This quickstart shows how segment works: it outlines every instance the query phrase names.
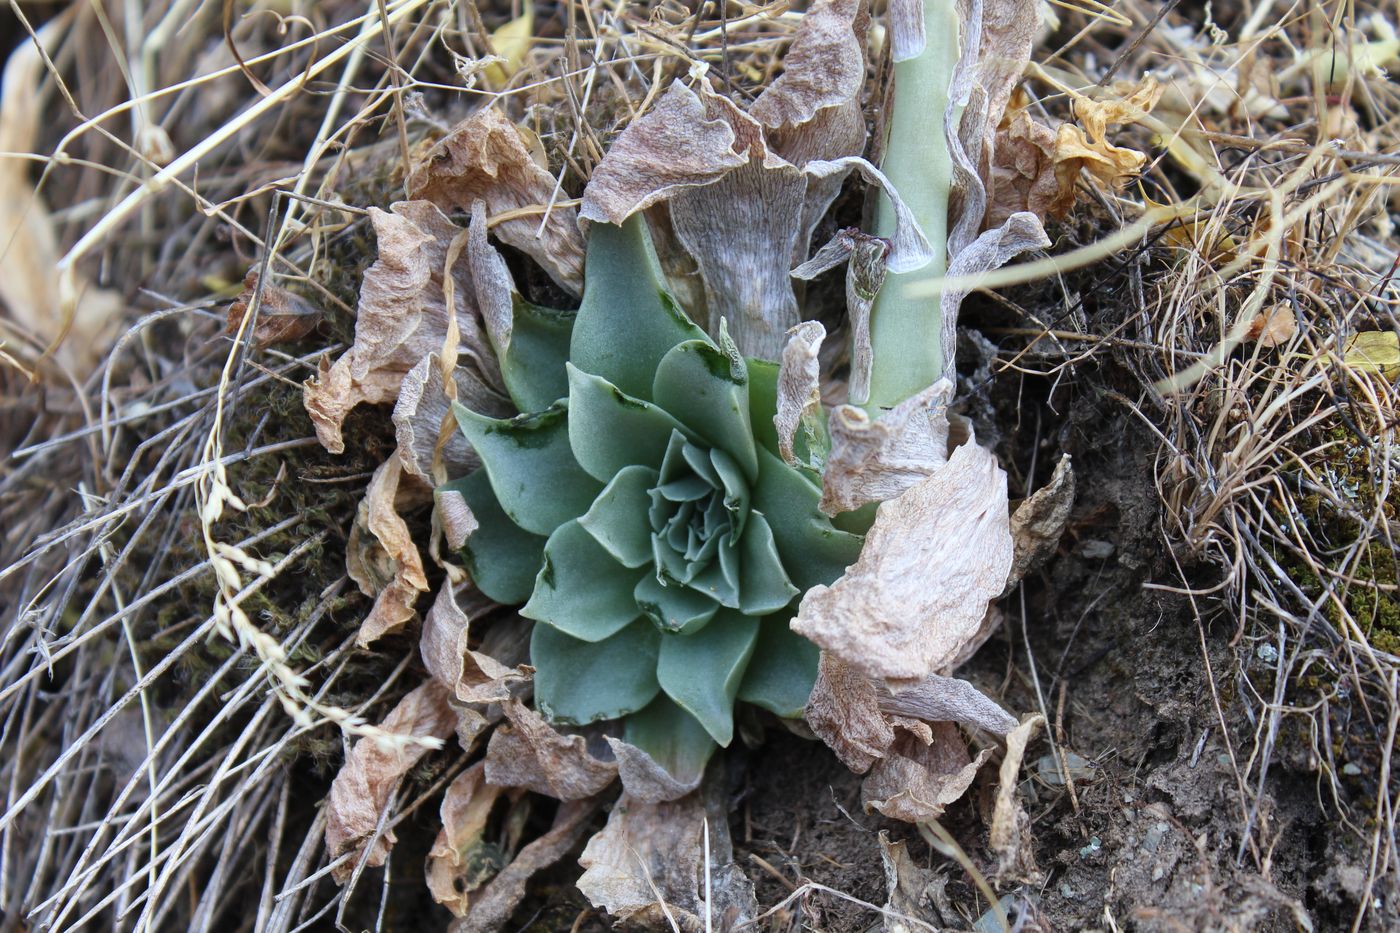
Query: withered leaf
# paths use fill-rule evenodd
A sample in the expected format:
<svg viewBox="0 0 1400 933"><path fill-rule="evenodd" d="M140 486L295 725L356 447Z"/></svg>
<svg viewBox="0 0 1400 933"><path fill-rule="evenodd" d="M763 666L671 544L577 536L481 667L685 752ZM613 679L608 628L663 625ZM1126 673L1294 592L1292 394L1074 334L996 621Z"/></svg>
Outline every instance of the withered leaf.
<svg viewBox="0 0 1400 933"><path fill-rule="evenodd" d="M484 762L477 762L454 779L445 793L440 808L442 827L427 858L426 871L427 886L435 901L444 906L456 917L465 917L473 895L499 868L484 836L491 813L498 799L509 791L484 783Z"/></svg>
<svg viewBox="0 0 1400 933"><path fill-rule="evenodd" d="M539 212L504 220L493 228L497 238L531 256L562 287L575 294L581 293L584 246L573 207L557 207L544 211L554 198L557 182L547 169L537 164L519 130L497 110L487 107L466 118L428 152L424 160L412 168L407 184L411 197L425 199L448 211L470 212L477 201L483 202L489 215L527 208L540 208Z"/></svg>
<svg viewBox="0 0 1400 933"><path fill-rule="evenodd" d="M471 370L456 377L458 385L476 383L482 395L469 399L483 411L503 412L509 409L495 358L473 305L474 291L466 262L453 262L450 276L453 308L449 314L446 295L448 259L458 238L466 235L435 206L421 200L396 203L388 213L371 207L370 214L377 238L378 258L365 273L360 292L354 345L332 365L322 360L316 377L304 384L304 403L322 445L333 454L345 451L341 427L348 412L360 403L379 404L396 402L405 376L431 353L452 359L460 356L470 361Z"/></svg>
<svg viewBox="0 0 1400 933"><path fill-rule="evenodd" d="M896 737L894 730L880 707L880 694L871 679L826 650L820 656L818 675L805 710L805 720L814 733L825 742L848 768L857 773L865 773L877 759L883 756Z"/></svg>
<svg viewBox="0 0 1400 933"><path fill-rule="evenodd" d="M916 682L943 668L957 655L966 639L976 632L990 600L1002 592L1012 557L1005 475L990 452L971 441L959 446L945 464L896 497L881 503L859 558L831 587L816 586L803 597L793 629L867 674L896 684Z"/></svg>
<svg viewBox="0 0 1400 933"><path fill-rule="evenodd" d="M619 777L625 792L630 798L645 803L654 803L678 799L696 790L703 778L703 771L683 779L672 774L642 749L611 736L605 737L615 756Z"/></svg>
<svg viewBox="0 0 1400 933"><path fill-rule="evenodd" d="M396 783L429 751L422 743L386 743L373 736L358 739L334 780L327 800L325 840L332 859L354 851L355 857L339 864L333 871L335 879L343 884L354 872L358 861L362 858L369 867L382 866L396 838L391 830L375 835ZM457 716L448 702L449 693L431 679L404 696L379 726L384 732L419 738L443 739L453 734Z"/></svg>
<svg viewBox="0 0 1400 933"><path fill-rule="evenodd" d="M782 352L777 388L777 404L774 419L781 456L790 464L798 463L792 446L799 424L812 418L820 412L821 403L818 354L826 331L819 322L807 321L792 328Z"/></svg>
<svg viewBox="0 0 1400 933"><path fill-rule="evenodd" d="M990 844L998 859L997 875L1001 877L1021 881L1033 881L1040 875L1035 865L1029 817L1017 799L1020 769L1028 743L1046 720L1040 713L1027 715L1007 737L1007 750L1000 767L999 781L990 833Z"/></svg>
<svg viewBox="0 0 1400 933"><path fill-rule="evenodd" d="M954 724L947 722L931 723L931 741L926 743L913 733L901 730L885 757L876 763L862 784L862 800L867 811L874 810L889 818L913 823L926 822L940 818L945 809L964 794L991 751L984 748L975 758L969 757L965 741Z"/></svg>
<svg viewBox="0 0 1400 933"><path fill-rule="evenodd" d="M599 760L589 753L585 736L560 734L537 713L516 699L509 699L501 707L510 723L497 728L487 745L486 776L489 782L498 786L523 788L564 800L580 800L597 794L613 781L617 773L617 764Z"/></svg>
<svg viewBox="0 0 1400 933"><path fill-rule="evenodd" d="M1075 483L1070 456L1066 454L1058 462L1049 482L1019 504L1011 516L1011 531L1014 548L1013 562L1006 586L1007 592L1030 571L1048 559L1058 545L1073 506L1075 491Z"/></svg>
<svg viewBox="0 0 1400 933"><path fill-rule="evenodd" d="M645 929L667 929L677 925L686 930L704 930L706 908L715 927L730 928L752 918L755 912L752 886L734 864L728 831L726 794L708 786L678 800L647 804L624 793L615 804L604 829L589 841L578 863L586 870L577 882L580 890L594 904L618 919ZM708 820L710 863L705 863L704 837ZM708 879L711 902L707 906L701 893Z"/></svg>
<svg viewBox="0 0 1400 933"><path fill-rule="evenodd" d="M527 844L486 886L470 905L466 916L449 926L450 933L495 933L505 927L516 908L525 897L527 884L534 875L554 864L574 847L588 829L591 818L601 804L597 797L584 800L563 802L559 807L549 831Z"/></svg>
<svg viewBox="0 0 1400 933"><path fill-rule="evenodd" d="M257 316L251 336L251 344L260 349L278 344L293 342L307 336L318 327L323 318L322 310L304 298L279 286L270 283L258 290L260 275L256 265L246 272L243 290L227 308L225 334L232 335L237 333L252 302L257 299Z"/></svg>
<svg viewBox="0 0 1400 933"><path fill-rule="evenodd" d="M831 412L829 426L832 447L823 477L822 511L833 514L896 497L946 463L949 428L946 408L952 397L952 383L944 377L919 394L909 398L874 421L864 410L851 405L840 405Z"/></svg>
<svg viewBox="0 0 1400 933"><path fill-rule="evenodd" d="M1016 727L1018 721L970 683L964 680L932 674L918 684L895 692L880 690L879 705L883 712L930 722L956 722L1004 735Z"/></svg>
<svg viewBox="0 0 1400 933"><path fill-rule="evenodd" d="M424 621L419 648L426 668L439 682L452 691L458 701L466 703L501 703L512 697L512 687L527 682L531 676L528 666L504 664L484 652L470 650L470 624L468 615L459 604L457 592L445 581ZM493 604L464 587L464 593L471 593L477 597L473 610L484 610Z"/></svg>
<svg viewBox="0 0 1400 933"><path fill-rule="evenodd" d="M427 502L428 494L422 488L401 486L402 466L399 457L392 457L376 469L364 498L360 503L347 542L347 572L364 594L375 599L371 612L361 625L355 641L363 648L387 633L396 631L415 616L415 605L419 595L428 589L423 561L399 510Z"/></svg>

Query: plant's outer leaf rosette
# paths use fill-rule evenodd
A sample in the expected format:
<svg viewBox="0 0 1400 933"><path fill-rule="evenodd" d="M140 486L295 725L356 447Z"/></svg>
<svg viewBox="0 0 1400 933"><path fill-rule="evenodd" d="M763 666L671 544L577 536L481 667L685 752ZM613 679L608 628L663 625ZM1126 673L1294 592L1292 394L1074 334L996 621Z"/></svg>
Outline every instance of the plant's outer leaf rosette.
<svg viewBox="0 0 1400 933"><path fill-rule="evenodd" d="M806 449L807 463L792 467L780 457L774 423L777 365L743 358L723 330L715 341L688 319L666 290L640 214L620 227L595 223L590 234L582 305L574 317L517 303L508 345L496 347L511 396L525 413L507 421L456 407L459 426L483 461L481 469L449 485L465 497L480 525L465 545L467 567L484 595L503 603L524 603L521 614L536 621L531 648L537 706L552 722L568 726L622 719L623 737L679 778L697 775L715 748L733 740L735 702L750 702L785 717L800 717L816 675L818 649L789 629L795 600L812 585L833 583L859 555L863 537L835 527L818 509L820 450Z"/></svg>

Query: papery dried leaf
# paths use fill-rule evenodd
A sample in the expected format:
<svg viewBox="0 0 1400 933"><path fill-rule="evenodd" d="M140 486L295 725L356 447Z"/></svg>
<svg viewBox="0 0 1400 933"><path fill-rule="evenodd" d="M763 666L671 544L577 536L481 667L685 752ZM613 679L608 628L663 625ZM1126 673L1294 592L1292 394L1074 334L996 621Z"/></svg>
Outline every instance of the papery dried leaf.
<svg viewBox="0 0 1400 933"><path fill-rule="evenodd" d="M1073 178L1066 187L1055 171L1055 131L1031 117L1026 102L1013 102L996 133L988 186L989 194L986 222L987 227L1000 227L1013 214L1026 210L1039 217L1060 216L1067 212L1074 202Z"/></svg>
<svg viewBox="0 0 1400 933"><path fill-rule="evenodd" d="M946 275L951 278L966 279L1000 267L1025 252L1049 247L1050 241L1038 217L1028 212L1012 214L1000 227L984 231L952 257ZM957 318L962 299L976 287L975 279L970 285L945 288L939 298L942 317L942 346L945 352L944 372L955 372L954 357L957 345Z"/></svg>
<svg viewBox="0 0 1400 933"><path fill-rule="evenodd" d="M876 763L862 784L862 801L867 811L877 811L886 817L912 823L926 822L940 818L947 806L962 797L991 751L986 748L974 758L969 757L965 741L954 724L946 722L931 723L932 741L926 744L916 736L902 730L884 757Z"/></svg>
<svg viewBox="0 0 1400 933"><path fill-rule="evenodd" d="M831 451L823 477L822 510L831 515L897 496L935 471L947 461L948 422L947 406L952 396L952 383L944 377L925 390L898 405L874 421L864 410L848 404L836 407L830 414Z"/></svg>
<svg viewBox="0 0 1400 933"><path fill-rule="evenodd" d="M472 902L466 916L449 927L450 933L494 933L504 928L527 892L527 884L535 874L555 864L577 844L589 827L592 816L601 804L597 798L565 802L559 806L550 830L523 847L503 870L499 872Z"/></svg>
<svg viewBox="0 0 1400 933"><path fill-rule="evenodd" d="M1066 453L1057 464L1049 482L1019 504L1011 516L1011 531L1014 547L1012 567L1007 582L1007 591L1022 579L1026 573L1040 565L1054 552L1062 535L1072 509L1075 495L1075 483L1070 456Z"/></svg>
<svg viewBox="0 0 1400 933"><path fill-rule="evenodd" d="M1040 24L1040 4L1028 3L1023 0L982 0L977 76L978 83L986 96L984 123L980 130L985 145L977 161L985 179L988 165L995 153L995 130L1001 122L1014 88L1021 78L1029 59Z"/></svg>
<svg viewBox="0 0 1400 933"><path fill-rule="evenodd" d="M461 476L480 465L480 461L451 418L451 404L456 395L450 396L442 356L435 352L427 355L403 377L392 416L398 445L397 452L405 472L431 486L437 485L450 476ZM489 397L495 393L474 378L474 372L464 367L455 379L460 394L463 380L473 380L476 384L467 383L466 399Z"/></svg>
<svg viewBox="0 0 1400 933"><path fill-rule="evenodd" d="M453 552L460 551L469 537L479 527L479 523L460 491L453 489L438 491L435 501L438 519L448 548Z"/></svg>
<svg viewBox="0 0 1400 933"><path fill-rule="evenodd" d="M882 503L858 560L831 587L815 586L803 598L793 629L867 674L893 682L917 681L944 667L957 655L966 639L975 633L990 600L1002 592L1012 557L1005 475L993 455L972 441L959 446L945 464L895 498Z"/></svg>
<svg viewBox="0 0 1400 933"><path fill-rule="evenodd" d="M823 651L820 657L818 675L803 715L808 725L849 769L857 773L864 773L883 755L895 739L895 731L880 708L880 695L871 679L829 652Z"/></svg>
<svg viewBox="0 0 1400 933"><path fill-rule="evenodd" d="M327 800L325 839L330 856L334 859L352 851L356 856L339 864L332 873L340 884L349 879L361 858L368 867L382 866L396 838L391 830L375 835L396 783L429 751L422 743L385 744L375 736L358 739L334 780ZM428 681L404 696L380 725L381 730L398 735L441 740L452 735L457 717L448 701L449 693L434 681Z"/></svg>
<svg viewBox="0 0 1400 933"><path fill-rule="evenodd" d="M1095 100L1085 97L1075 97L1073 107L1075 114L1083 128L1067 123L1060 126L1056 134L1054 159L1056 175L1062 191L1072 187L1082 168L1102 183L1114 189L1121 189L1137 176L1146 162L1146 156L1137 150L1113 145L1106 137L1110 126L1134 123L1150 111L1162 94L1162 88L1154 78L1147 76L1136 87L1122 91L1124 96L1116 99Z"/></svg>
<svg viewBox="0 0 1400 933"><path fill-rule="evenodd" d="M826 334L820 322L810 321L798 325L789 331L788 340L782 351L777 387L777 404L774 419L781 457L790 464L798 463L793 448L794 438L800 422L820 412L821 403L818 354Z"/></svg>
<svg viewBox="0 0 1400 933"><path fill-rule="evenodd" d="M519 130L498 111L486 107L461 122L411 170L408 181L410 196L433 202L448 211L470 212L475 202L481 200L491 216L525 208L540 208L540 212L501 221L492 230L501 241L529 254L562 287L576 294L581 293L584 246L573 207L555 207L543 213L556 194L557 181L547 170L536 163Z"/></svg>
<svg viewBox="0 0 1400 933"><path fill-rule="evenodd" d="M614 142L593 173L584 192L580 215L584 219L620 224L632 214L689 188L709 185L749 162L749 148L736 130L747 118L701 86L704 97L677 80L662 94L649 112L632 121ZM756 124L746 131L750 139L759 132Z"/></svg>
<svg viewBox="0 0 1400 933"><path fill-rule="evenodd" d="M968 681L933 674L915 685L895 692L880 691L879 708L887 714L909 717L928 722L955 722L1003 735L1016 728L1017 720Z"/></svg>
<svg viewBox="0 0 1400 933"><path fill-rule="evenodd" d="M268 284L258 291L259 274L258 267L254 266L245 275L243 292L229 305L226 315L225 335L233 335L238 332L251 303L257 298L257 316L251 335L251 344L259 349L282 343L293 342L307 336L319 326L323 318L323 311L304 298L276 285Z"/></svg>
<svg viewBox="0 0 1400 933"><path fill-rule="evenodd" d="M888 7L888 33L890 41L892 62L901 62L914 58L923 52L926 44L924 13L924 0L890 0Z"/></svg>
<svg viewBox="0 0 1400 933"><path fill-rule="evenodd" d="M748 110L751 116L772 130L809 123L822 109L840 107L858 98L865 76L865 60L863 44L864 26L856 23L862 4L861 0L817 0L805 13L783 60L783 72L767 86Z"/></svg>
<svg viewBox="0 0 1400 933"><path fill-rule="evenodd" d="M733 863L725 793L712 788L698 791L678 800L648 804L624 794L615 804L604 829L590 840L578 862L586 869L577 883L580 890L593 904L618 919L645 929L669 929L674 924L685 930L704 930L706 907L714 927L728 930L753 918L755 911L752 885ZM705 821L709 820L709 865L704 860ZM706 906L702 894L708 874L711 902Z"/></svg>
<svg viewBox="0 0 1400 933"><path fill-rule="evenodd" d="M434 603L425 618L419 647L426 669L452 692L457 700L466 703L498 703L506 701L513 695L512 687L530 681L529 666L504 664L481 651L474 651L469 648L470 636L469 616L461 607L453 587L445 582L441 587ZM483 611L493 604L471 591L478 598L473 610Z"/></svg>
<svg viewBox="0 0 1400 933"><path fill-rule="evenodd" d="M999 784L990 831L990 845L998 858L997 876L1020 881L1033 881L1039 874L1035 865L1029 817L1017 799L1016 791L1019 784L1019 774L1027 745L1039 727L1045 723L1044 717L1037 713L1027 715L1018 727L1007 736L1007 749L999 771Z"/></svg>
<svg viewBox="0 0 1400 933"><path fill-rule="evenodd" d="M885 831L881 830L878 836L887 889L887 898L884 914L884 933L925 933L942 928L941 918L927 902L927 891L936 879L934 872L919 866L909 854L907 842L892 842Z"/></svg>
<svg viewBox="0 0 1400 933"><path fill-rule="evenodd" d="M1005 614L994 601L987 608L986 613L974 632L968 637L962 648L948 664L947 670L954 671L972 659L984 643L1003 626Z"/></svg>
<svg viewBox="0 0 1400 933"><path fill-rule="evenodd" d="M537 713L516 699L510 699L502 706L510 725L500 727L493 733L487 749L486 772L488 782L499 786L523 788L564 800L579 800L600 793L617 775L617 764L600 760L590 755L584 735L561 735Z"/></svg>
<svg viewBox="0 0 1400 933"><path fill-rule="evenodd" d="M727 321L731 337L744 355L766 359L778 358L786 332L800 321L796 297L788 271L797 248L797 238L803 215L808 180L798 168L784 162L767 166L762 158L756 158L710 185L681 192L670 200L671 221L677 238L696 261L705 292L709 333L717 333L721 319Z"/></svg>
<svg viewBox="0 0 1400 933"><path fill-rule="evenodd" d="M606 740L611 748L616 760L618 774L626 794L632 799L645 803L655 803L679 799L696 790L703 779L703 771L689 780L679 780L642 749L611 736L605 736Z"/></svg>
<svg viewBox="0 0 1400 933"><path fill-rule="evenodd" d="M478 762L454 779L445 793L440 808L442 827L427 857L426 878L428 888L435 901L444 906L456 917L466 916L472 894L499 871L498 854L484 837L491 813L498 799L509 791L484 783L484 762Z"/></svg>
<svg viewBox="0 0 1400 933"><path fill-rule="evenodd" d="M453 374L459 385L480 385L482 410L503 413L509 410L498 368L473 305L474 291L466 263L455 262L451 271L453 311L449 318L444 277L454 241L466 234L433 205L421 200L393 204L391 214L371 207L370 214L377 236L378 259L365 273L360 292L354 345L332 365L322 360L316 377L304 384L304 403L322 445L333 454L345 451L340 427L350 410L360 403L379 404L396 402L405 376L432 353L448 358L463 357L471 362L470 373ZM456 328L455 342L448 346L452 326Z"/></svg>
<svg viewBox="0 0 1400 933"><path fill-rule="evenodd" d="M414 617L417 597L428 589L423 562L400 510L426 503L429 494L420 488L401 488L402 468L400 458L392 457L377 468L358 510L347 544L347 572L364 594L375 598L374 606L355 637L357 645L364 647L386 634L397 630Z"/></svg>

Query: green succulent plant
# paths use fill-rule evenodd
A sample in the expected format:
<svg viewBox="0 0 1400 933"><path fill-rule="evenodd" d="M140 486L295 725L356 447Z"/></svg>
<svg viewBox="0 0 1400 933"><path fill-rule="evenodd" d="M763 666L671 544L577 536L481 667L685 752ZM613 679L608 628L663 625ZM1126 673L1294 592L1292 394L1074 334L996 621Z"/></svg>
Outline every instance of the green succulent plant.
<svg viewBox="0 0 1400 933"><path fill-rule="evenodd" d="M777 365L742 357L723 330L713 340L690 320L667 291L643 221L636 217L621 227L595 224L589 236L583 301L576 313L545 310L516 299L512 332L495 347L508 391L524 415L501 420L456 407L460 428L481 457L483 468L449 485L464 496L480 524L464 548L467 567L483 594L502 603L524 603L520 614L535 621L531 646L536 705L558 725L623 720L622 735L676 775L696 775L716 747L731 743L736 701L750 702L787 718L801 714L815 677L818 649L788 628L797 596L813 585L833 582L859 554L861 535L835 527L818 509L821 430L798 447L809 465L793 468L780 458L774 425Z"/></svg>

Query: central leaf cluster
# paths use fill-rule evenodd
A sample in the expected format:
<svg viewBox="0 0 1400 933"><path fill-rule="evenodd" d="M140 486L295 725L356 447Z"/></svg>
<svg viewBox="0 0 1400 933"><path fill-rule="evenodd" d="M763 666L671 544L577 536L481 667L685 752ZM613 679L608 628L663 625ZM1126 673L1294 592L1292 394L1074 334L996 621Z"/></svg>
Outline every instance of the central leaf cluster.
<svg viewBox="0 0 1400 933"><path fill-rule="evenodd" d="M496 346L507 388L526 415L498 420L457 407L458 423L483 461L482 469L448 486L465 497L480 525L465 547L467 566L480 590L502 603L525 603L520 614L536 621L531 647L536 703L550 720L565 725L624 719L624 736L678 776L696 775L715 746L733 738L735 702L745 700L784 716L800 715L815 676L816 648L789 630L794 600L805 588L833 581L858 554L861 537L836 529L817 508L819 489L811 476L781 460L773 427L776 366L742 358L723 332L714 341L686 318L664 290L644 228L638 220L622 228L595 225L590 236L584 302L575 318L517 302L511 332Z"/></svg>

